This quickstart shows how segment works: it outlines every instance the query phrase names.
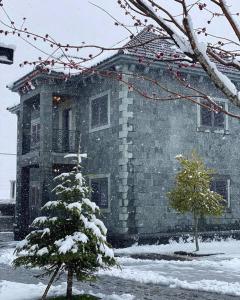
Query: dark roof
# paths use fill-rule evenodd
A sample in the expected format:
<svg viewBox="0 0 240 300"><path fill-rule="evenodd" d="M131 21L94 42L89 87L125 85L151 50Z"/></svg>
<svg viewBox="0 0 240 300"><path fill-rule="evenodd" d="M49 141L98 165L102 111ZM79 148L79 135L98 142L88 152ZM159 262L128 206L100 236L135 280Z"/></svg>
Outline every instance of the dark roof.
<svg viewBox="0 0 240 300"><path fill-rule="evenodd" d="M163 58L174 56L172 55L177 54L177 50L174 44L168 40L164 39L163 39L158 35L154 33L149 30L149 27L144 28L141 32L128 42L125 46L134 46L134 48L131 48L124 50L125 55L126 54L130 54L149 58L153 59L157 59L156 54L163 54ZM143 43L147 43L146 44L142 46L138 46L138 45Z"/></svg>
<svg viewBox="0 0 240 300"><path fill-rule="evenodd" d="M141 60L147 58L155 62L164 61L173 59L184 58L190 59L183 53L181 51L174 43L174 42L168 39L163 39L162 36L151 31L151 30L148 26L137 35L124 46L136 46L133 48L125 49L124 54L136 56ZM217 66L220 71L228 73L239 73L235 68L223 65L213 59L211 59ZM202 68L198 63L193 66L200 69ZM176 64L181 63L177 61L175 62L170 62ZM142 43L146 43L144 45L137 46Z"/></svg>

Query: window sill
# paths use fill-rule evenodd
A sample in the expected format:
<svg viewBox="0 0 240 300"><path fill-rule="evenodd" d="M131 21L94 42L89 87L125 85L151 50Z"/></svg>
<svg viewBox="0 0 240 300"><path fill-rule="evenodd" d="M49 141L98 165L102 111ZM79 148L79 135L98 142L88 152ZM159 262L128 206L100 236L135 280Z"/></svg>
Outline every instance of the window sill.
<svg viewBox="0 0 240 300"><path fill-rule="evenodd" d="M110 207L106 208L103 208L99 207L101 213L104 214L110 213L111 211Z"/></svg>
<svg viewBox="0 0 240 300"><path fill-rule="evenodd" d="M102 126L91 128L89 130L90 134L92 132L94 132L102 130L109 128L110 128L110 124L107 124Z"/></svg>
<svg viewBox="0 0 240 300"><path fill-rule="evenodd" d="M201 126L197 127L197 132L213 133L221 134L225 135L229 135L230 134L229 130L216 128L217 127L210 127Z"/></svg>

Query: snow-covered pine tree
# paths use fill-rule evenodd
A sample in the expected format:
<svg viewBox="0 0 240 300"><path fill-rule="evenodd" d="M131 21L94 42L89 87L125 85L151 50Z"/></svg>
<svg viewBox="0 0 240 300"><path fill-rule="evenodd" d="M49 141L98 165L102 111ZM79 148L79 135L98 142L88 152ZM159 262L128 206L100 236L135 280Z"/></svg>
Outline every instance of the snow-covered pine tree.
<svg viewBox="0 0 240 300"><path fill-rule="evenodd" d="M181 169L176 178L176 185L174 189L167 194L169 198L171 206L178 211L182 213L191 213L193 218L194 239L196 246L196 251L199 251L198 234L198 221L201 216L219 216L223 213L224 207L223 203L225 201L221 195L217 193L210 190L210 186L213 174L213 170L206 168L203 162L193 150L192 157L188 159L181 155L177 155L176 158L179 162L181 166Z"/></svg>
<svg viewBox="0 0 240 300"><path fill-rule="evenodd" d="M27 235L25 239L19 243L16 249L17 258L14 261L15 267L21 266L30 267L39 267L44 270L44 274L51 276L49 283L41 299L46 299L48 291L59 271L66 271L67 275L67 289L66 296L68 300L72 299L72 287L74 274L79 281L90 280L94 279L94 272L101 268L108 268L116 264L113 251L111 247L106 240L107 229L103 223L99 218L99 209L97 205L89 200L89 191L80 169L80 163L70 172L61 174L53 179L58 183L53 191L56 195L56 200L47 202L42 208L42 216L35 219L32 224L35 229Z"/></svg>

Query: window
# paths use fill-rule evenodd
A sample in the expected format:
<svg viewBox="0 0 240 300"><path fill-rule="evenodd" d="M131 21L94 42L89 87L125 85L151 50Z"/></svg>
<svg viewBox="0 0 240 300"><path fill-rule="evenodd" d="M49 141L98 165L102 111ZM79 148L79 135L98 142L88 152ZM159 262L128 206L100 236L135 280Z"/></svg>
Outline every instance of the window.
<svg viewBox="0 0 240 300"><path fill-rule="evenodd" d="M97 97L91 98L90 101L90 130L100 129L107 128L109 124L109 118L110 120L109 111L109 93L105 93Z"/></svg>
<svg viewBox="0 0 240 300"><path fill-rule="evenodd" d="M200 114L199 115L199 126L211 128L217 130L222 130L226 129L227 131L227 116L222 112L217 112L211 111L209 102L203 101L201 102L209 107L209 109L206 108L201 106L199 109ZM224 107L225 110L227 110L227 104L226 102L222 102L216 101L217 104Z"/></svg>
<svg viewBox="0 0 240 300"><path fill-rule="evenodd" d="M38 183L34 183L36 184L31 184L30 187L30 205L31 207L36 206L38 206L40 198L39 195L40 187Z"/></svg>
<svg viewBox="0 0 240 300"><path fill-rule="evenodd" d="M37 145L40 141L40 120L38 119L34 120L32 120L31 125L31 146L33 146Z"/></svg>
<svg viewBox="0 0 240 300"><path fill-rule="evenodd" d="M219 179L221 178L217 179L213 178L212 182L211 183L211 190L218 193L218 194L222 195L225 201L223 202L224 206L229 208L230 206L230 179L224 179L226 178Z"/></svg>
<svg viewBox="0 0 240 300"><path fill-rule="evenodd" d="M92 178L90 179L91 193L91 201L95 202L100 208L108 208L109 194L109 177L104 177L100 178Z"/></svg>

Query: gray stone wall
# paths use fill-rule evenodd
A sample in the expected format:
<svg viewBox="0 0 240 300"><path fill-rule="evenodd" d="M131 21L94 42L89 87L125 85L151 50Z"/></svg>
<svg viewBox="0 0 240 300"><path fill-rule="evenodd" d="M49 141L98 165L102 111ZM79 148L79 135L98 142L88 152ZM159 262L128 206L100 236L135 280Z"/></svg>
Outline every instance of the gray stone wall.
<svg viewBox="0 0 240 300"><path fill-rule="evenodd" d="M121 225L119 219L119 193L118 189L119 183L119 167L118 163L119 151L119 84L117 81L98 78L93 79L95 80L89 80L79 88L76 100L77 107L76 126L81 135L82 152L87 152L88 158L83 160L83 172L89 177L99 175L110 175L110 191L109 208L102 210L103 215L103 219L111 234L119 232ZM90 132L90 98L109 91L110 95L110 126L107 128Z"/></svg>
<svg viewBox="0 0 240 300"><path fill-rule="evenodd" d="M154 233L178 231L188 231L192 224L191 216L179 214L170 208L166 194L174 186L175 176L180 167L175 158L178 153L189 155L194 148L204 160L207 166L214 169L218 174L230 176L231 182L230 192L231 206L221 218L208 218L204 220L206 228L214 228L233 229L238 225L240 214L240 193L239 189L240 161L238 150L240 144L239 131L240 127L239 120L228 117L229 132L220 133L208 131L201 131L198 127L198 106L184 100L172 101L157 101L149 100L133 92L133 141L132 150L134 170L134 205L136 209L136 233ZM192 84L214 97L221 97L206 77L192 76L188 78ZM155 72L151 71L148 75L159 80L173 90L183 91L183 87L179 85L173 77L166 71L161 74L159 70ZM142 81L137 83L141 89L149 92L154 89L146 82ZM229 103L229 111L240 114L240 110L232 107ZM160 88L157 92L164 96L164 92Z"/></svg>

